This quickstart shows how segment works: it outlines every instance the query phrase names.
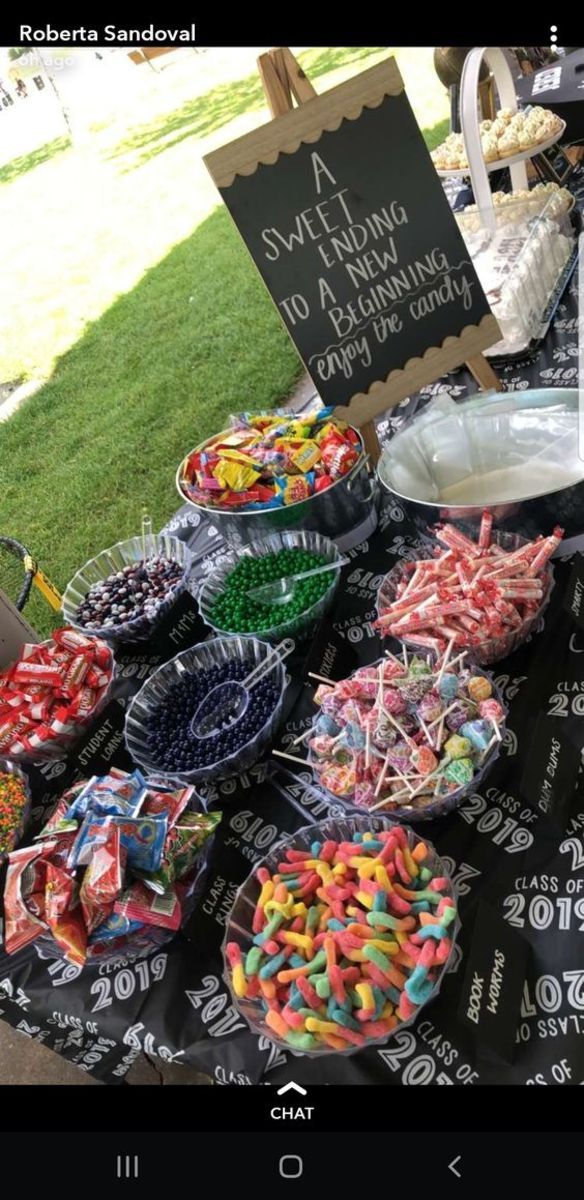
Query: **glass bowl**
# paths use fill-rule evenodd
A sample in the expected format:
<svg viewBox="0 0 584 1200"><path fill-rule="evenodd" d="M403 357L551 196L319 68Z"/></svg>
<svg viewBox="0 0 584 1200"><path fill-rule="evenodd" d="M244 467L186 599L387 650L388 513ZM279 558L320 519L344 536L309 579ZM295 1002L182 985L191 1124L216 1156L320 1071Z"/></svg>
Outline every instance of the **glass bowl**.
<svg viewBox="0 0 584 1200"><path fill-rule="evenodd" d="M541 578L544 589L541 603L536 612L526 618L518 628L500 636L488 638L477 644L470 644L466 647L458 646L457 653L466 648L475 662L487 665L506 657L519 648L536 628L549 603L554 583L554 573L552 565L549 561ZM401 559L384 578L378 591L376 604L377 616L381 617L388 606L395 601L399 584L404 578L409 577L406 565L408 561L434 558L430 548L415 551L410 557ZM492 541L507 551L513 551L527 544L527 540L518 534L498 531L492 531ZM414 633L407 635L390 635L407 647L425 653L427 649L416 642Z"/></svg>
<svg viewBox="0 0 584 1200"><path fill-rule="evenodd" d="M175 773L160 769L149 752L146 721L151 712L166 699L169 689L185 675L212 669L216 665L243 658L259 665L273 649L269 644L254 638L234 636L211 639L182 652L156 670L147 680L128 706L125 721L125 739L128 752L149 780L164 783L198 784L230 778L246 770L260 759L270 742L281 715L285 690L289 678L281 661L274 666L279 696L276 706L264 725L256 735L233 754L217 762L199 769Z"/></svg>
<svg viewBox="0 0 584 1200"><path fill-rule="evenodd" d="M63 596L62 610L65 621L84 634L113 642L141 640L147 639L163 616L167 613L186 586L191 568L192 554L185 542L167 534L148 535L127 539L105 550L85 564L70 581ZM104 628L80 624L76 617L78 609L91 587L127 566L143 559L145 548L147 558L158 554L179 563L183 569L182 576L160 601L152 617L142 615L121 625Z"/></svg>
<svg viewBox="0 0 584 1200"><path fill-rule="evenodd" d="M87 967L100 967L105 964L132 962L150 955L169 943L189 921L204 892L215 832L204 843L189 875L180 884L185 886L181 901L181 926L175 930L147 924L141 929L104 942L88 945L87 959L83 967L77 967L78 972ZM65 957L63 948L59 946L50 933L42 933L33 943L41 959L61 959Z"/></svg>
<svg viewBox="0 0 584 1200"><path fill-rule="evenodd" d="M41 746L20 752L11 750L9 755L10 761L21 763L39 763L65 757L87 727L92 724L108 702L112 692L115 676L115 663L112 649L107 647L110 657L110 676L109 681L101 690L97 702L89 713L85 716L74 720L71 728L61 732L51 740L46 742ZM51 639L38 644L42 647L49 647L53 644Z"/></svg>
<svg viewBox="0 0 584 1200"><path fill-rule="evenodd" d="M0 774L12 775L22 783L27 798L21 813L19 821L10 834L8 847L4 850L0 850L0 866L5 862L9 853L17 848L24 834L26 826L30 818L32 807L32 799L28 777L16 764L10 760L0 757Z"/></svg>
<svg viewBox="0 0 584 1200"><path fill-rule="evenodd" d="M322 557L328 562L337 561L341 556L336 544L321 534L304 530L280 532L251 543L240 551L230 553L221 560L204 582L198 596L198 602L201 615L206 624L220 636L230 632L215 624L211 617L211 611L214 603L223 591L226 577L233 570L244 555L260 558L267 554L276 553L284 549L299 549ZM302 613L268 628L254 630L252 635L274 643L285 637L292 637L298 641L308 638L314 631L319 622L331 606L340 576L340 569L330 573L330 584L318 601ZM251 636L245 633L238 636Z"/></svg>
<svg viewBox="0 0 584 1200"><path fill-rule="evenodd" d="M222 948L223 960L223 977L230 992L234 1006L245 1019L254 1033L265 1037L291 1055L313 1057L332 1054L346 1056L371 1047L378 1047L387 1043L401 1030L413 1024L421 1012L438 994L452 959L460 925L458 916L451 926L451 948L449 957L440 969L433 992L408 1020L399 1022L395 1030L376 1039L370 1039L364 1047L348 1046L346 1050L334 1051L327 1045L306 1051L295 1050L265 1023L263 1010L259 999L238 998L233 989L230 969L226 956L226 947L231 941L239 944L243 958L253 944L252 920L261 888L256 877L259 867L266 868L270 875L274 875L286 849L306 850L309 855L314 840L349 841L356 832L374 832L392 828L396 823L387 817L371 814L366 816L348 816L309 825L282 839L253 869L237 892L228 920ZM449 894L455 897L455 891L448 872L432 844L418 836L412 829L406 828L410 851L422 840L429 848L429 857L424 863L432 868L434 874L448 878Z"/></svg>
<svg viewBox="0 0 584 1200"><path fill-rule="evenodd" d="M508 710L501 691L496 685L492 676L481 668L480 674L490 682L492 689L492 697L500 704L504 711L504 716L500 723L501 740L496 740L484 761L480 766L470 782L427 803L422 795L416 799L417 807L405 804L395 808L387 808L384 815L399 823L418 823L444 816L460 806L470 794L480 788L486 776L499 756L504 737L505 726ZM311 767L316 782L321 790L336 803L352 812L368 813L368 808L364 805L357 805L352 796L342 797L332 792L321 782L321 778L316 766L317 758L308 744L307 764ZM379 659L370 666L377 667L384 659ZM473 663L467 661L466 666L472 668ZM320 710L315 716L315 724L320 714ZM430 662L433 656L426 653Z"/></svg>

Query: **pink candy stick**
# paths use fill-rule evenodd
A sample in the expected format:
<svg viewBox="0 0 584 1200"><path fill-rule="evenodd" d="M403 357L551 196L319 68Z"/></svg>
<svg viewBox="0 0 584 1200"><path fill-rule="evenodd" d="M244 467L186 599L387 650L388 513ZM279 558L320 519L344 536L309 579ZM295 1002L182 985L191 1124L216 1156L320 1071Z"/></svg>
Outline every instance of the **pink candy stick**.
<svg viewBox="0 0 584 1200"><path fill-rule="evenodd" d="M555 552L559 545L563 537L563 530L557 526L552 535L545 539L537 553L533 559L527 573L529 577L540 573L547 562Z"/></svg>
<svg viewBox="0 0 584 1200"><path fill-rule="evenodd" d="M472 558L478 557L480 552L477 544L452 525L448 524L442 526L438 526L436 530L436 534L438 541L452 549L468 555Z"/></svg>
<svg viewBox="0 0 584 1200"><path fill-rule="evenodd" d="M483 550L487 549L490 545L493 520L493 515L489 511L485 510L482 515L478 543L479 548Z"/></svg>

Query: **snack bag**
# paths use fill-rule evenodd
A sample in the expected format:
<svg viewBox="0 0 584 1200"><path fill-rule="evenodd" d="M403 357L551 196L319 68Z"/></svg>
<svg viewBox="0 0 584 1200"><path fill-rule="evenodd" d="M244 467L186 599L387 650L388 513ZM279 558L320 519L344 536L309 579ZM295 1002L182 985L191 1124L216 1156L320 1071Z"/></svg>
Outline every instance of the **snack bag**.
<svg viewBox="0 0 584 1200"><path fill-rule="evenodd" d="M182 878L194 864L203 845L214 832L222 817L221 813L206 814L202 813L186 813L175 827L169 830L165 845L163 858L160 866L156 872L150 873L136 872L147 888L161 895L178 879Z"/></svg>
<svg viewBox="0 0 584 1200"><path fill-rule="evenodd" d="M174 845L170 847L176 879L180 879L184 877L192 866L200 850L205 843L215 832L222 819L222 812L206 813L199 813L185 814L176 830L178 836Z"/></svg>
<svg viewBox="0 0 584 1200"><path fill-rule="evenodd" d="M289 431L291 437L295 438L308 439L311 435L312 422L309 420L302 417L290 422Z"/></svg>
<svg viewBox="0 0 584 1200"><path fill-rule="evenodd" d="M213 470L214 478L218 481L222 488L240 492L252 489L261 469L253 465L245 465L240 461L232 461L226 458L221 458Z"/></svg>
<svg viewBox="0 0 584 1200"><path fill-rule="evenodd" d="M315 441L320 447L325 442L333 442L337 444L342 444L344 440L340 422L324 422L313 435Z"/></svg>
<svg viewBox="0 0 584 1200"><path fill-rule="evenodd" d="M127 853L128 866L134 869L144 871L156 871L160 865L168 829L168 819L165 815L160 817L112 818L115 824L119 826L121 842Z"/></svg>
<svg viewBox="0 0 584 1200"><path fill-rule="evenodd" d="M43 846L25 847L12 852L8 859L8 868L4 896L5 929L4 934L4 945L8 954L14 953L26 946L48 928L46 922L28 910L24 897L31 892L31 877L34 881L34 872L27 871L51 844L47 843ZM27 887L27 873L29 878Z"/></svg>
<svg viewBox="0 0 584 1200"><path fill-rule="evenodd" d="M311 470L318 464L321 459L321 451L318 445L313 440L306 440L300 448L292 453L291 460L294 466L301 472L305 473Z"/></svg>
<svg viewBox="0 0 584 1200"><path fill-rule="evenodd" d="M95 852L86 870L80 890L80 900L86 926L89 933L101 925L113 908L114 901L122 890L125 853L122 848L119 827L112 824L105 842Z"/></svg>
<svg viewBox="0 0 584 1200"><path fill-rule="evenodd" d="M75 965L84 966L87 955L87 934L81 908L77 902L75 879L49 862L47 866L46 905L46 920L53 937L63 952L66 959Z"/></svg>
<svg viewBox="0 0 584 1200"><path fill-rule="evenodd" d="M73 799L68 808L66 814L67 820L78 820L87 813L93 787L98 782L99 776L93 776L88 780L83 782Z"/></svg>
<svg viewBox="0 0 584 1200"><path fill-rule="evenodd" d="M76 831L78 827L78 823L75 819L71 819L66 816L70 806L70 800L67 798L69 793L65 793L58 802L48 821L39 833L35 836L34 840L39 841L53 837L56 833L63 832Z"/></svg>
<svg viewBox="0 0 584 1200"><path fill-rule="evenodd" d="M144 927L143 923L139 921L134 921L114 911L112 911L105 919L90 935L87 943L91 946L98 942L106 942L116 938L124 937Z"/></svg>
<svg viewBox="0 0 584 1200"><path fill-rule="evenodd" d="M89 812L83 821L71 850L67 865L69 869L74 869L80 865L87 865L96 849L107 840L109 829L114 818L109 816L96 816Z"/></svg>
<svg viewBox="0 0 584 1200"><path fill-rule="evenodd" d="M248 505L257 501L259 494L256 488L251 491L227 491L222 493L219 502L221 507L242 507Z"/></svg>
<svg viewBox="0 0 584 1200"><path fill-rule="evenodd" d="M283 478L276 478L275 483L285 505L290 505L306 499L314 492L314 472L308 472L306 475L294 477L288 475Z"/></svg>
<svg viewBox="0 0 584 1200"><path fill-rule="evenodd" d="M77 885L74 877L51 862L47 862L45 896L45 910L46 920L50 924L59 918L75 904L77 897Z"/></svg>
<svg viewBox="0 0 584 1200"><path fill-rule="evenodd" d="M174 791L154 790L148 787L141 809L141 815L156 817L166 815L169 830L175 825L195 794L195 788L190 786Z"/></svg>
<svg viewBox="0 0 584 1200"><path fill-rule="evenodd" d="M68 860L77 835L77 829L70 831L55 830L53 837L53 849L48 856L53 864L63 869L68 869ZM41 845L46 845L46 843L41 843Z"/></svg>
<svg viewBox="0 0 584 1200"><path fill-rule="evenodd" d="M156 894L145 887L141 882L137 881L117 900L114 906L114 911L133 920L174 930L179 928L181 920L181 905L173 885L162 895Z"/></svg>

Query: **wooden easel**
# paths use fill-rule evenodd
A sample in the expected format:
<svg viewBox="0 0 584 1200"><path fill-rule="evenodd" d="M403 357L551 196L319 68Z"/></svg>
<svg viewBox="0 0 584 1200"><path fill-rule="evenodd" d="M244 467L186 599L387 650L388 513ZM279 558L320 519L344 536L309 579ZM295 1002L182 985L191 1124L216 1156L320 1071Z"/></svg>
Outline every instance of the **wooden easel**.
<svg viewBox="0 0 584 1200"><path fill-rule="evenodd" d="M298 106L308 102L317 96L317 92L289 48L279 47L262 54L256 61L263 89L272 118L278 118L293 109L295 100ZM481 389L503 391L504 385L484 355L480 354L466 361L466 365ZM380 448L373 420L362 425L360 430L366 450L375 464L379 460Z"/></svg>

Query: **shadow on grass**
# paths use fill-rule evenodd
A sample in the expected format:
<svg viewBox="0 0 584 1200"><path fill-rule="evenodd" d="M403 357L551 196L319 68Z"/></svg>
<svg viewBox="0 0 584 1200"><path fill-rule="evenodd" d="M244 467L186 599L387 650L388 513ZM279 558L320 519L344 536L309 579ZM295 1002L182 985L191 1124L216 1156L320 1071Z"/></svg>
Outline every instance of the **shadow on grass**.
<svg viewBox="0 0 584 1200"><path fill-rule="evenodd" d="M0 183L8 183L50 160L71 147L72 143L68 135L63 135L28 153L13 159L4 165L0 167Z"/></svg>
<svg viewBox="0 0 584 1200"><path fill-rule="evenodd" d="M52 376L0 428L0 489L2 512L0 532L22 539L60 590L82 564L104 548L139 532L143 505L147 505L157 529L181 506L173 476L187 450L225 425L229 413L270 409L289 394L302 368L295 349L227 211L221 206L145 275L132 291L120 297L57 362ZM26 606L26 616L45 635L55 620L37 593ZM4 584L13 598L19 579L11 576Z"/></svg>
<svg viewBox="0 0 584 1200"><path fill-rule="evenodd" d="M242 79L221 85L142 126L137 126L129 137L118 143L108 156L114 159L127 156L128 160L121 168L123 173L133 170L157 155L191 137L204 137L243 113L261 109L266 103L259 76L255 74ZM300 64L312 79L336 69L370 56L380 48L358 47L310 50L299 56Z"/></svg>

